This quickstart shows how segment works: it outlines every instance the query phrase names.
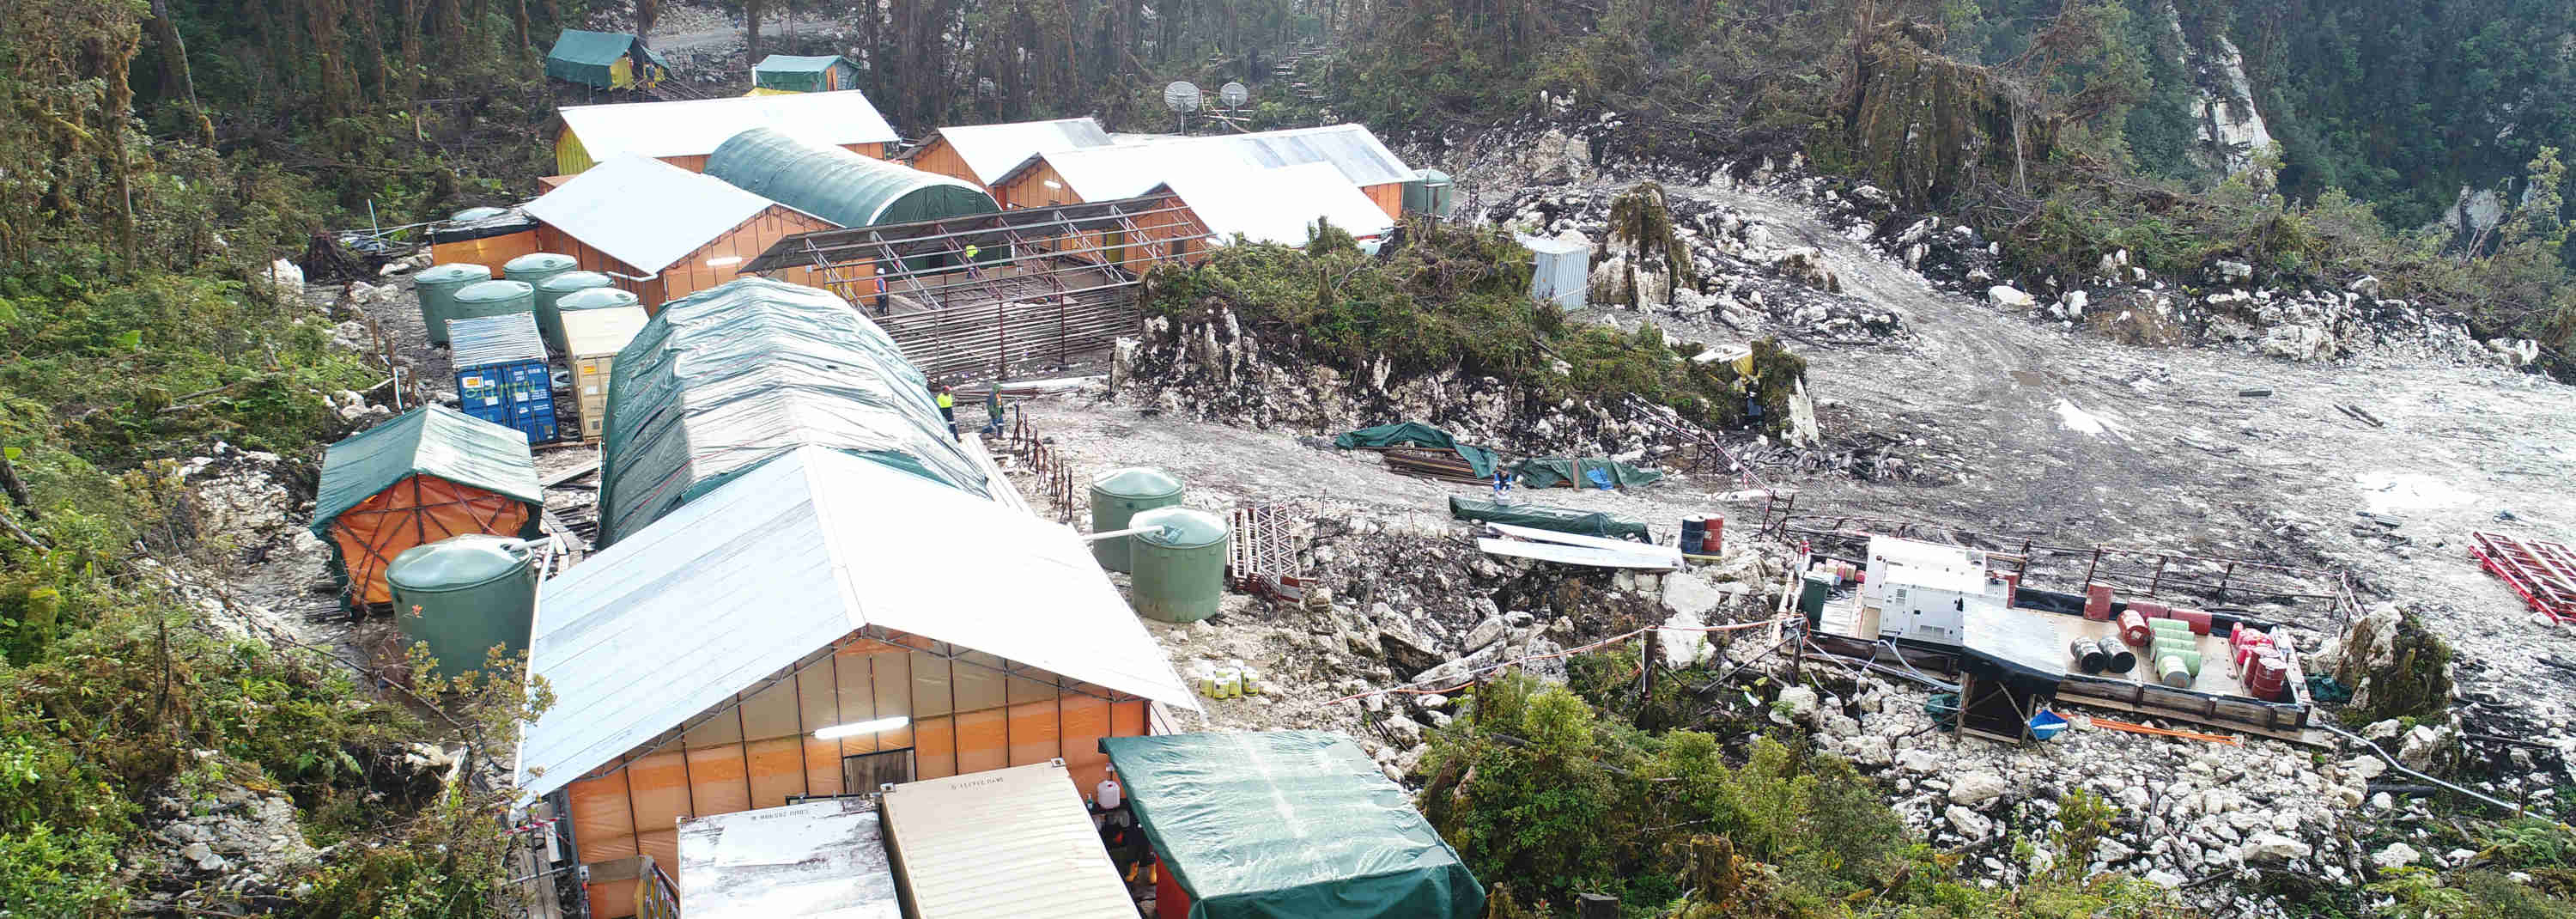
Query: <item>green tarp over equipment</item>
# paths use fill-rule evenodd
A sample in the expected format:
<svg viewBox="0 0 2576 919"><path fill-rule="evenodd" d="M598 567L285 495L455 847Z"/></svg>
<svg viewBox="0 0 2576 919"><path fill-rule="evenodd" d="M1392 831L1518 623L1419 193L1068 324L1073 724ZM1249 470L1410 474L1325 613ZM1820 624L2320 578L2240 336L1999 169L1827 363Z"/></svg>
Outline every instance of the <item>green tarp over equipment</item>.
<svg viewBox="0 0 2576 919"><path fill-rule="evenodd" d="M1457 443L1451 435L1438 428L1414 422L1403 422L1359 429L1339 435L1334 442L1336 447L1343 449L1378 449L1406 445L1450 450L1469 463L1479 478L1493 475L1497 456L1489 449Z"/></svg>
<svg viewBox="0 0 2576 919"><path fill-rule="evenodd" d="M1448 499L1453 519L1510 524L1567 533L1651 542L1646 526L1642 523L1619 520L1607 514L1528 504L1510 504L1452 496Z"/></svg>
<svg viewBox="0 0 2576 919"><path fill-rule="evenodd" d="M1187 734L1104 738L1098 744L1118 773L1136 820L1180 887L1191 896L1189 919L1474 919L1484 910L1485 892L1456 854L1413 807L1408 794L1392 782L1348 737L1327 731Z"/></svg>
<svg viewBox="0 0 2576 919"><path fill-rule="evenodd" d="M1590 457L1575 459L1525 459L1509 467L1520 486L1527 488L1551 488L1570 484L1577 488L1627 488L1647 485L1659 480L1663 473L1641 469L1603 457Z"/></svg>
<svg viewBox="0 0 2576 919"><path fill-rule="evenodd" d="M543 506L542 490L526 437L518 431L433 405L408 412L327 447L310 530L318 538L329 540L328 531L340 515L387 488L414 475L427 475L525 501L535 509ZM539 515L533 509L520 535L530 539L541 535Z"/></svg>
<svg viewBox="0 0 2576 919"><path fill-rule="evenodd" d="M743 278L666 303L613 361L601 451L599 543L607 546L736 476L803 445L814 444L860 456L981 496L991 496L986 477L950 434L920 373L881 329L829 291L760 278Z"/></svg>
<svg viewBox="0 0 2576 919"><path fill-rule="evenodd" d="M802 56L770 54L753 67L753 81L756 86L792 92L819 92L855 88L856 67L838 55Z"/></svg>
<svg viewBox="0 0 2576 919"><path fill-rule="evenodd" d="M629 67L640 69L648 67L660 68L662 74L630 73L631 82L652 83L669 72L668 62L656 53L638 43L634 35L567 29L562 31L546 57L546 75L550 78L606 89L624 87L615 83L612 75L617 61L631 52L639 52Z"/></svg>
<svg viewBox="0 0 2576 919"><path fill-rule="evenodd" d="M988 192L960 180L874 159L836 147L808 144L769 128L753 128L729 138L709 155L704 172L743 189L844 227L934 220L947 217L996 213L1000 210ZM950 256L927 256L906 261L916 269L935 267Z"/></svg>

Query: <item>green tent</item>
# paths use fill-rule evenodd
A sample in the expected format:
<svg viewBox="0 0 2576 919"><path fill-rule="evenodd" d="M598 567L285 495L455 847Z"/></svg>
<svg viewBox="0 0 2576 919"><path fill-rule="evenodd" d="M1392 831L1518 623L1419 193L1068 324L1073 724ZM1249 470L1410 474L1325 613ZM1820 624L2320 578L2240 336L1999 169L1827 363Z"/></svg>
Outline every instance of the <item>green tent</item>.
<svg viewBox="0 0 2576 919"><path fill-rule="evenodd" d="M1605 513L1580 511L1532 504L1504 503L1451 496L1449 502L1453 519L1511 524L1580 535L1587 535L1647 542L1652 541L1644 524L1620 520Z"/></svg>
<svg viewBox="0 0 2576 919"><path fill-rule="evenodd" d="M857 70L855 65L838 55L802 56L770 54L753 68L753 81L756 86L777 90L797 92L821 92L856 88Z"/></svg>
<svg viewBox="0 0 2576 919"><path fill-rule="evenodd" d="M1336 447L1343 449L1379 449L1407 445L1450 450L1469 463L1478 477L1488 477L1493 474L1498 457L1489 449L1457 443L1453 437L1442 429L1414 422L1403 422L1359 429L1339 435L1334 442Z"/></svg>
<svg viewBox="0 0 2576 919"><path fill-rule="evenodd" d="M948 217L997 213L1000 209L988 192L960 180L857 154L841 148L807 143L770 128L752 128L727 139L708 156L705 173L753 193L844 227L925 221ZM928 255L904 259L905 266L918 270L945 267L956 259L950 255ZM1006 247L994 246L979 261L1007 259Z"/></svg>
<svg viewBox="0 0 2576 919"><path fill-rule="evenodd" d="M441 405L418 408L327 447L310 531L323 539L340 515L391 486L413 475L428 475L524 501L533 506L543 505L542 490L526 436L519 431L471 417ZM534 513L519 535L532 538L541 533Z"/></svg>
<svg viewBox="0 0 2576 919"><path fill-rule="evenodd" d="M1176 883L1190 898L1189 919L1381 919L1474 919L1484 911L1485 892L1455 852L1413 807L1409 797L1346 736L1317 730L1108 737L1098 743L1116 770L1135 818Z"/></svg>
<svg viewBox="0 0 2576 919"><path fill-rule="evenodd" d="M828 291L748 276L665 304L612 362L601 452L598 543L610 545L729 480L808 443L868 458L980 496L990 496L986 476L952 436L921 376L882 329Z"/></svg>
<svg viewBox="0 0 2576 919"><path fill-rule="evenodd" d="M624 88L638 82L649 84L670 74L668 61L637 40L632 34L567 29L562 31L546 58L546 75L550 78L604 89ZM628 59L628 69L624 83L618 80L617 65L620 59Z"/></svg>
<svg viewBox="0 0 2576 919"><path fill-rule="evenodd" d="M1509 468L1520 484L1524 488L1550 488L1565 485L1580 488L1627 488L1648 485L1661 479L1663 473L1642 469L1604 457L1588 457L1572 459L1524 459Z"/></svg>

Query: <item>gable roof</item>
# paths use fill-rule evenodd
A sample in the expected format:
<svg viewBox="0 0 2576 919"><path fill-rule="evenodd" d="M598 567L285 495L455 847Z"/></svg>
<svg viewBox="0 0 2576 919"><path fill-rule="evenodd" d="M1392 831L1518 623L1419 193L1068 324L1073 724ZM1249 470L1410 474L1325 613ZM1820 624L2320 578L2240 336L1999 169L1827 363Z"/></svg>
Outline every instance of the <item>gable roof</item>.
<svg viewBox="0 0 2576 919"><path fill-rule="evenodd" d="M949 144L978 180L990 186L1034 155L1056 151L1113 145L1113 139L1090 117L942 128L932 133Z"/></svg>
<svg viewBox="0 0 2576 919"><path fill-rule="evenodd" d="M647 274L656 273L777 203L717 178L685 170L651 158L629 154L602 161L524 206L526 213L578 240Z"/></svg>
<svg viewBox="0 0 2576 919"><path fill-rule="evenodd" d="M542 491L525 433L478 419L440 405L428 405L394 418L327 447L310 530L323 539L338 516L392 485L414 475L428 475L542 506ZM529 521L533 528L537 517L531 513Z"/></svg>
<svg viewBox="0 0 2576 919"><path fill-rule="evenodd" d="M841 55L826 55L804 56L777 54L769 54L753 67L755 75L762 72L789 72L812 73L827 70L837 64L848 63Z"/></svg>
<svg viewBox="0 0 2576 919"><path fill-rule="evenodd" d="M1111 146L1036 153L1015 166L995 181L1005 181L1042 162L1052 166L1063 181L1085 199L1136 196L1167 180L1197 170L1237 165L1258 169L1312 163L1330 163L1355 187L1412 181L1416 176L1363 125L1345 125L1202 137L1159 139Z"/></svg>
<svg viewBox="0 0 2576 919"><path fill-rule="evenodd" d="M1309 240L1317 220L1325 220L1359 238L1380 236L1391 230L1395 221L1330 164L1318 162L1270 169L1204 170L1177 175L1159 187L1176 195L1221 242L1229 242L1238 234L1252 242L1303 247Z"/></svg>
<svg viewBox="0 0 2576 919"><path fill-rule="evenodd" d="M551 61L564 61L579 64L604 66L627 54L636 41L635 35L625 33L610 33L571 29L564 29L546 57Z"/></svg>
<svg viewBox="0 0 2576 919"><path fill-rule="evenodd" d="M859 143L888 143L899 139L895 131L859 90L565 107L558 114L596 162L627 154L655 157L707 155L733 136L753 128L768 127L807 143L829 146Z"/></svg>
<svg viewBox="0 0 2576 919"><path fill-rule="evenodd" d="M876 626L976 650L1075 680L1195 710L1197 703L1073 530L871 460L816 446L803 446L727 483L544 583L530 645L530 672L549 681L557 703L526 729L515 773L523 797L543 796L864 626Z"/></svg>

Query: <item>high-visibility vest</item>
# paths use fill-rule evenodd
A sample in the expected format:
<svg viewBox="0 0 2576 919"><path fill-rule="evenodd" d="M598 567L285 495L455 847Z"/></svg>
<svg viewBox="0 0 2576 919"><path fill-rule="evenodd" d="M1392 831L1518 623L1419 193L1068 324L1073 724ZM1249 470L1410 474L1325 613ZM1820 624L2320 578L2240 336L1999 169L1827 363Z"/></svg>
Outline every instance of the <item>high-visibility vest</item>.
<svg viewBox="0 0 2576 919"><path fill-rule="evenodd" d="M936 401L937 407L944 409L953 408L954 404L953 396L948 392L942 391L936 394Z"/></svg>

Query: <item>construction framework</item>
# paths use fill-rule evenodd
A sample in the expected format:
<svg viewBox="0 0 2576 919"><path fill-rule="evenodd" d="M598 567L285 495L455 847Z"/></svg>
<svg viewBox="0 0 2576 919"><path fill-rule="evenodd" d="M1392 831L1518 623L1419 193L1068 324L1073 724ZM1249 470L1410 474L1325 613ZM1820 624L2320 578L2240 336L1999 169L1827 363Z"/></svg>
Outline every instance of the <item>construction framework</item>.
<svg viewBox="0 0 2576 919"><path fill-rule="evenodd" d="M2538 540L2520 540L2501 534L2479 531L2471 533L2470 556L2492 575L2505 582L2531 609L2561 623L2576 620L2576 553L2563 543Z"/></svg>
<svg viewBox="0 0 2576 919"><path fill-rule="evenodd" d="M872 314L918 368L935 379L1006 378L1013 364L1046 360L1060 365L1140 328L1136 294L1143 276L1155 266L1179 261L1214 237L1175 195L1157 196L1033 207L923 221L817 231L785 237L743 268L744 274L808 268L821 275L827 288ZM887 301L900 296L910 308L897 313Z"/></svg>
<svg viewBox="0 0 2576 919"><path fill-rule="evenodd" d="M1231 536L1227 566L1228 580L1235 589L1256 595L1287 601L1304 599L1306 582L1296 561L1296 550L1288 519L1288 509L1275 505L1248 505L1234 508L1229 515Z"/></svg>

